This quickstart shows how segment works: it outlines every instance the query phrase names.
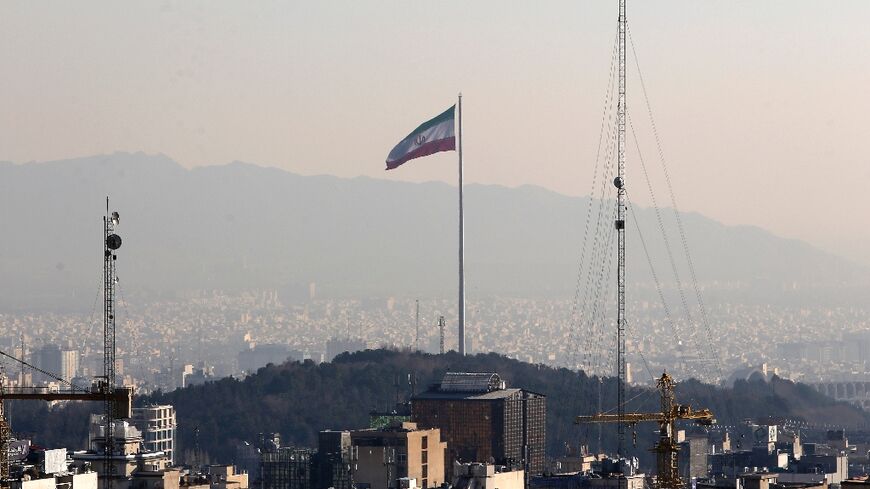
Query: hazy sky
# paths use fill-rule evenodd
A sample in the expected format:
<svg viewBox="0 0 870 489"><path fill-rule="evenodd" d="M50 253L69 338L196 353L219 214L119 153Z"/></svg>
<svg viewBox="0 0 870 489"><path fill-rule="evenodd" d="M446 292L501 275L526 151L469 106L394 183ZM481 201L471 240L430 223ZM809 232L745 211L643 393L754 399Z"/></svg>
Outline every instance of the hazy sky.
<svg viewBox="0 0 870 489"><path fill-rule="evenodd" d="M242 160L303 173L456 182L456 154L441 154L384 173L384 158L393 145L420 122L443 111L463 91L467 181L508 185L535 184L573 195L588 194L616 23L616 1L448 1L436 2L380 1L307 2L195 1L171 2L1 1L0 10L0 159L18 162L58 159L117 151L163 152L188 167ZM702 213L730 224L754 224L870 264L870 230L865 222L870 203L870 167L866 153L870 76L868 60L870 1L630 1L629 21L681 208ZM629 81L629 104L636 126L648 127L635 70ZM627 182L637 203L648 203L644 180L630 153ZM655 166L655 146L643 135L647 164ZM656 179L659 203L667 202L666 188Z"/></svg>

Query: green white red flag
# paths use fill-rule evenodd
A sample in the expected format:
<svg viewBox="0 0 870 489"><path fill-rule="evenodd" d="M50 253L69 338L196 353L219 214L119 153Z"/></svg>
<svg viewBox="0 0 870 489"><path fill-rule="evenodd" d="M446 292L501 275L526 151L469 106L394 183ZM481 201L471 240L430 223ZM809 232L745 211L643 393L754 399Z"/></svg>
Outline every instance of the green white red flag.
<svg viewBox="0 0 870 489"><path fill-rule="evenodd" d="M423 123L397 144L391 151L386 160L386 169L391 170L412 159L444 151L451 151L456 149L455 127L455 104L441 114L430 120Z"/></svg>

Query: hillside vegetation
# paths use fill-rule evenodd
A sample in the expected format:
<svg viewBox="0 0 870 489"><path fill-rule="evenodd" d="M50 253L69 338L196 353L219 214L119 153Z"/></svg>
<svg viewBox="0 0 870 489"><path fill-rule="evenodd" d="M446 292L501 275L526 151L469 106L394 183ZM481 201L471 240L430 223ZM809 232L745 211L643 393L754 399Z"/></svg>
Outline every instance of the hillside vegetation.
<svg viewBox="0 0 870 489"><path fill-rule="evenodd" d="M231 378L138 399L137 404L168 403L177 408L181 456L195 446L194 433L198 430L198 444L211 461L231 462L236 444L244 440L253 441L259 432L279 432L286 444L315 446L317 431L324 429L350 429L367 427L369 410L392 408L396 395L396 377L402 379L400 396L404 401L409 393L408 374L416 374L419 390L438 380L447 371L497 372L511 385L548 395L547 441L549 454L561 454L566 446L586 442L597 448L597 430L573 425L574 415L595 413L598 404L599 380L576 372L520 362L495 354L481 354L464 358L453 352L441 356L382 349L339 355L332 363L295 362L268 366L243 380ZM779 379L769 382L738 382L733 389L717 388L691 380L679 384L677 394L679 402L712 409L720 424L733 424L745 419L772 416L819 424L834 424L851 428L868 424L868 416L864 411L822 396L807 386ZM86 438L87 413L101 409L100 404L72 404L50 413L44 405L15 403L12 418L14 431L33 434L37 443L49 446L82 447ZM631 388L627 411L656 411L660 402L656 392L645 388ZM654 442L654 426L638 426L638 447L635 452L643 460L650 460L646 449ZM615 381L605 377L600 390L605 410L615 404ZM614 449L613 430L604 430L604 450Z"/></svg>

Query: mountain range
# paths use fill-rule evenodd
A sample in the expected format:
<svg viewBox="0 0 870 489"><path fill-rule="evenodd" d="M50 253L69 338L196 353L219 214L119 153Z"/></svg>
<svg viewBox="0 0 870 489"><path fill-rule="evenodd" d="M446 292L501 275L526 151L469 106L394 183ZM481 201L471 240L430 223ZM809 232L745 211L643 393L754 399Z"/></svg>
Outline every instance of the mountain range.
<svg viewBox="0 0 870 489"><path fill-rule="evenodd" d="M407 183L359 177L307 176L241 162L187 169L163 154L119 153L50 162L0 163L0 225L4 238L0 247L0 306L5 310L90 309L101 277L102 225L106 197L121 216L118 273L126 293L141 299L173 297L188 290L278 289L286 300L307 300L310 283L314 283L319 297L454 297L456 286L456 188L443 183ZM466 187L466 268L468 297L567 297L574 293L589 197L569 197L530 185L516 188L473 184ZM724 294L748 300L860 300L870 276L867 269L799 241L781 238L755 227L725 225L693 212L681 214L699 283L711 295ZM654 209L633 208L656 271L666 290L674 282ZM628 282L649 285L651 274L631 218L628 223ZM663 223L685 285L689 279L672 210L662 209Z"/></svg>

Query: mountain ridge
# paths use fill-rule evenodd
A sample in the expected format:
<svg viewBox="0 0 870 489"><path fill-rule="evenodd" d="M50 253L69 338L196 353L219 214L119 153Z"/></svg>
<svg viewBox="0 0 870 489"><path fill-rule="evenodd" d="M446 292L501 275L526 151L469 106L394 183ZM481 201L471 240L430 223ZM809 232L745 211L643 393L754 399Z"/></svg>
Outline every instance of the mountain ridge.
<svg viewBox="0 0 870 489"><path fill-rule="evenodd" d="M0 250L0 307L25 309L81 306L80 297L90 295L101 261L94 251L106 194L123 217L119 232L125 239L119 260L131 293L145 297L172 295L183 290L277 288L291 301L306 299L309 282L315 282L325 296L453 296L455 287L455 187L440 181L409 183L359 176L303 175L241 161L187 169L164 154L116 153L48 162L0 164L0 205L7 209L2 222L10 238ZM489 184L471 184L466 187L466 266L469 293L479 296L568 297L574 291L588 197L572 197L532 185L513 187ZM755 226L728 226L695 212L680 213L689 240L699 280L704 284L739 283L741 290L764 294L794 286L801 290L844 287L867 284L870 272L864 267L798 240L778 237ZM666 249L660 239L653 209L635 207L639 222L661 280L668 285ZM648 283L651 276L630 222L629 245L630 281ZM660 209L673 247L680 244L671 209ZM677 264L685 281L688 272L684 261Z"/></svg>

